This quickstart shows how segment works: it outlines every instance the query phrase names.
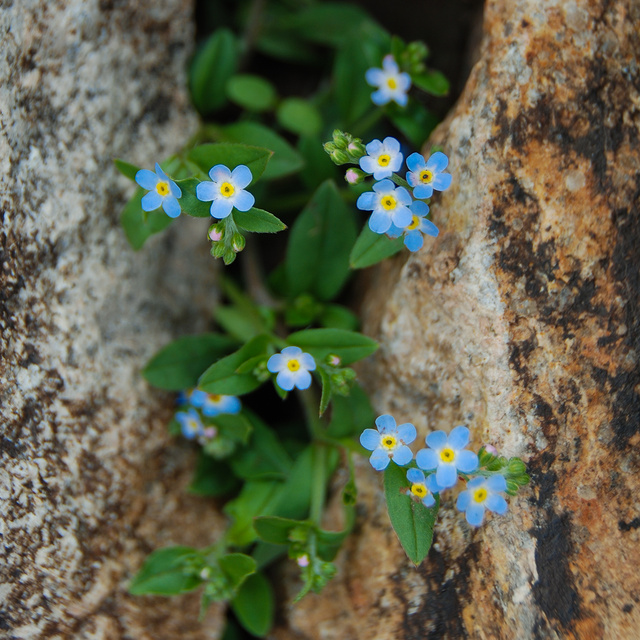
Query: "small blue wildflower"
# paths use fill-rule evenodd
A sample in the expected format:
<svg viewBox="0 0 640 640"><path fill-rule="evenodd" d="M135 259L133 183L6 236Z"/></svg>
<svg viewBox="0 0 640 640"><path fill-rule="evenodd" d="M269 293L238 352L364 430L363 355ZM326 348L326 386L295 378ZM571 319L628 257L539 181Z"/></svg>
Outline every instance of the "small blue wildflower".
<svg viewBox="0 0 640 640"><path fill-rule="evenodd" d="M464 511L468 522L474 526L478 526L482 523L486 509L502 515L507 511L507 502L499 492L506 491L507 485L504 476L497 474L487 478L481 477L477 477L471 480L467 484L467 490L459 494L457 502L457 507L459 511Z"/></svg>
<svg viewBox="0 0 640 640"><path fill-rule="evenodd" d="M429 212L429 207L424 202L416 200L409 207L412 213L412 222L404 229L397 228L393 224L387 232L390 237L394 238L404 234L404 245L412 252L418 251L424 245L423 234L435 237L439 235L439 230L434 223L425 217Z"/></svg>
<svg viewBox="0 0 640 640"><path fill-rule="evenodd" d="M310 386L312 378L309 372L316 369L316 365L315 361L311 355L303 352L299 347L291 346L283 349L281 353L272 355L267 362L267 369L273 373L277 373L276 384L285 391L289 391L296 387L302 390L306 389Z"/></svg>
<svg viewBox="0 0 640 640"><path fill-rule="evenodd" d="M440 191L446 190L451 184L452 180L452 176L447 173L442 173L448 164L448 158L443 152L436 152L426 162L422 155L418 153L411 154L407 159L407 165L410 171L406 175L406 179L410 186L414 188L413 194L415 198L422 199L430 198L433 194L434 189Z"/></svg>
<svg viewBox="0 0 640 640"><path fill-rule="evenodd" d="M246 165L239 165L231 172L228 167L218 164L211 168L209 172L210 181L205 181L198 184L196 188L196 196L201 201L211 201L210 214L215 218L220 219L227 218L234 207L240 211L247 211L253 207L255 200L254 196L244 189L252 182L252 173Z"/></svg>
<svg viewBox="0 0 640 640"><path fill-rule="evenodd" d="M368 155L362 156L359 161L361 169L367 173L372 174L375 180L380 180L388 177L399 170L402 165L403 156L400 150L400 144L398 140L392 137L386 137L382 142L376 139L366 145L365 149Z"/></svg>
<svg viewBox="0 0 640 640"><path fill-rule="evenodd" d="M201 409L204 416L209 417L213 417L222 414L238 414L241 408L241 402L237 397L214 394L210 394L204 391L197 389L193 389L187 396L189 403L193 406Z"/></svg>
<svg viewBox="0 0 640 640"><path fill-rule="evenodd" d="M163 210L169 217L174 218L179 217L181 210L178 200L182 195L181 189L164 172L158 163L155 163L155 173L149 170L142 169L137 172L135 178L136 183L141 187L149 191L141 200L141 206L143 210L147 212L152 211L162 206Z"/></svg>
<svg viewBox="0 0 640 640"><path fill-rule="evenodd" d="M381 106L393 100L399 105L403 107L407 105L408 99L407 94L411 85L411 79L408 73L400 72L398 65L393 56L390 54L383 58L382 68L371 68L366 71L365 78L368 84L379 89L371 94L371 98L375 105Z"/></svg>
<svg viewBox="0 0 640 640"><path fill-rule="evenodd" d="M183 435L188 439L194 439L204 434L204 428L199 414L195 409L191 408L184 412L177 412L175 415L176 420L180 423Z"/></svg>
<svg viewBox="0 0 640 640"><path fill-rule="evenodd" d="M395 419L390 415L386 414L378 417L375 422L377 429L365 429L360 437L360 442L364 448L373 452L370 458L371 465L378 471L383 470L387 467L391 458L397 465L402 466L409 463L413 456L411 449L407 445L414 441L417 434L414 425L407 423L397 426Z"/></svg>
<svg viewBox="0 0 640 640"><path fill-rule="evenodd" d="M435 503L435 499L433 495L441 490L437 482L434 473L425 478L425 474L418 469L413 468L408 470L407 474L407 478L412 484L410 490L411 494L421 501L427 507L432 507Z"/></svg>
<svg viewBox="0 0 640 640"><path fill-rule="evenodd" d="M436 480L439 486L443 489L454 486L458 478L458 472L469 473L475 471L478 466L478 455L465 449L469 441L469 429L463 426L457 426L448 435L443 431L436 431L429 434L426 438L426 443L430 448L420 450L416 456L416 464L423 470L436 470Z"/></svg>
<svg viewBox="0 0 640 640"><path fill-rule="evenodd" d="M409 206L413 200L406 189L402 187L396 188L392 181L385 179L373 185L373 192L367 192L360 195L355 206L362 210L369 210L373 212L368 223L371 230L380 234L386 233L392 225L400 229L404 229L411 223L412 215Z"/></svg>

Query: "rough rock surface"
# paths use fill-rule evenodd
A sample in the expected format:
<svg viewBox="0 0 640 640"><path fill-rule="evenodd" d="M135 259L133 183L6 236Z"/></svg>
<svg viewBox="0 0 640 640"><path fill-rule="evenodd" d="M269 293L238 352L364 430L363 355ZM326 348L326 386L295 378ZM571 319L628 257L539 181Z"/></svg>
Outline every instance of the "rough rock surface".
<svg viewBox="0 0 640 640"><path fill-rule="evenodd" d="M172 600L128 597L125 586L149 551L171 543L207 545L221 524L213 506L184 493L193 460L191 451L171 443L165 428L172 399L148 388L138 371L152 353L178 334L202 330L213 292L202 221L182 220L136 255L127 244L118 222L119 213L133 186L114 171L111 158L121 156L145 166L172 153L197 124L185 92L185 67L193 36L190 0L144 0L140 2L19 0L1 3L0 20L0 192L2 269L0 273L0 531L3 549L0 564L0 636L4 638L195 639L219 637L220 609L212 608L204 626L197 623L198 599L194 595Z"/></svg>
<svg viewBox="0 0 640 640"><path fill-rule="evenodd" d="M361 512L357 534L340 557L338 578L319 596L311 596L286 612L288 627L279 629L275 637L377 640L575 638L637 638L640 625L640 509L639 505L640 379L639 260L640 134L640 6L632 0L489 0L486 6L482 54L454 111L432 138L450 154L453 188L432 200L433 217L443 233L423 251L380 268L365 309L367 331L381 340L382 348L367 376L379 410L415 423L422 438L430 430L469 424L474 444L492 443L505 454L527 459L533 484L511 503L507 516L492 518L479 530L472 530L453 507L454 497L445 498L432 553L418 569L409 564L390 530L382 502L381 481L365 464L360 468Z"/></svg>

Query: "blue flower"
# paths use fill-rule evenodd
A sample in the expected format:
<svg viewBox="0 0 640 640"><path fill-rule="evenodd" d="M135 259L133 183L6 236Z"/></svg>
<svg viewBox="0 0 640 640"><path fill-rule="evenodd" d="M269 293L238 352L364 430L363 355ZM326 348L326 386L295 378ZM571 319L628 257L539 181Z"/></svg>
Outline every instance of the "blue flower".
<svg viewBox="0 0 640 640"><path fill-rule="evenodd" d="M188 439L195 439L195 438L203 435L204 429L201 419L198 413L195 409L192 408L185 412L177 412L175 415L176 420L180 423L183 435Z"/></svg>
<svg viewBox="0 0 640 640"><path fill-rule="evenodd" d="M395 419L390 415L386 414L378 417L375 422L377 429L365 429L360 437L360 442L364 448L373 452L369 461L375 470L383 470L388 466L390 458L401 467L411 461L413 455L410 448L406 445L414 441L417 434L414 425L407 423L397 426Z"/></svg>
<svg viewBox="0 0 640 640"><path fill-rule="evenodd" d="M442 489L438 486L434 473L425 478L424 473L418 469L413 468L408 470L407 474L407 478L412 484L410 489L411 495L421 501L427 507L432 507L435 503L435 499L432 493L437 493Z"/></svg>
<svg viewBox="0 0 640 640"><path fill-rule="evenodd" d="M373 175L375 180L380 180L390 176L402 167L403 156L400 150L400 144L398 140L392 137L386 137L382 143L376 139L365 146L368 155L360 157L359 163L362 170Z"/></svg>
<svg viewBox="0 0 640 640"><path fill-rule="evenodd" d="M381 106L393 100L400 106L406 106L408 99L407 94L411 85L411 79L408 73L400 72L398 65L393 56L390 54L384 57L382 64L383 68L371 68L366 71L365 78L368 84L379 89L371 94L371 99L376 105Z"/></svg>
<svg viewBox="0 0 640 640"><path fill-rule="evenodd" d="M241 408L241 402L237 397L214 394L210 394L198 389L193 389L187 396L188 402L194 407L200 408L204 416L209 417L213 417L222 414L238 414Z"/></svg>
<svg viewBox="0 0 640 640"><path fill-rule="evenodd" d="M244 189L252 182L252 173L246 165L239 165L231 172L228 167L218 164L211 168L209 175L212 181L205 181L198 184L196 188L196 197L202 201L212 201L210 212L213 217L219 219L227 218L234 207L240 211L247 211L253 207L255 200L254 196Z"/></svg>
<svg viewBox="0 0 640 640"><path fill-rule="evenodd" d="M143 210L147 212L152 211L162 206L163 210L169 217L174 218L179 217L181 210L178 200L182 195L181 189L164 172L157 162L155 165L155 173L149 170L141 169L136 173L135 180L140 187L149 191L141 200L141 206Z"/></svg>
<svg viewBox="0 0 640 640"><path fill-rule="evenodd" d="M402 230L411 223L412 215L409 206L413 200L406 189L402 187L396 188L392 180L383 180L373 185L373 192L367 192L360 195L355 206L362 210L369 210L373 212L368 223L371 230L380 234L386 233L392 225Z"/></svg>
<svg viewBox="0 0 640 640"><path fill-rule="evenodd" d="M435 224L425 217L429 212L429 207L423 201L414 201L409 208L413 214L411 223L404 229L397 228L393 224L387 232L390 237L394 238L404 234L404 245L412 252L418 251L424 245L423 234L435 237L439 235L439 231Z"/></svg>
<svg viewBox="0 0 640 640"><path fill-rule="evenodd" d="M461 511L464 511L468 522L474 526L478 526L482 523L486 509L502 515L507 511L507 503L503 496L498 493L505 491L507 486L504 476L497 474L487 478L481 477L477 477L471 480L467 484L467 490L459 494L456 507Z"/></svg>
<svg viewBox="0 0 640 640"><path fill-rule="evenodd" d="M276 384L285 391L289 391L296 387L302 390L307 389L311 383L311 374L308 372L316 369L316 365L315 361L311 355L303 352L299 347L291 346L283 349L281 353L272 355L267 362L267 367L270 372L277 373Z"/></svg>
<svg viewBox="0 0 640 640"><path fill-rule="evenodd" d="M436 480L439 486L443 489L454 486L458 478L458 472L469 473L475 471L478 466L478 455L465 449L469 441L469 430L463 426L457 426L450 432L449 436L443 431L436 431L429 434L426 439L426 443L430 448L420 450L416 456L416 464L423 470L436 470Z"/></svg>
<svg viewBox="0 0 640 640"><path fill-rule="evenodd" d="M422 155L418 153L411 154L407 159L407 165L410 171L406 176L407 183L414 188L413 194L415 198L422 199L430 198L433 194L434 189L440 191L446 190L451 184L452 180L452 176L447 173L442 173L448 164L448 158L443 152L436 152L426 162Z"/></svg>

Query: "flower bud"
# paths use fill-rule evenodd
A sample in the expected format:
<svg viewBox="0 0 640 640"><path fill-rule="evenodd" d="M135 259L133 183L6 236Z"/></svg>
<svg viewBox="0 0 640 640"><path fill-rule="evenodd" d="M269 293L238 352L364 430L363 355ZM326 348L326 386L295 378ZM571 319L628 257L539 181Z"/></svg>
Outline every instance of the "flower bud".
<svg viewBox="0 0 640 640"><path fill-rule="evenodd" d="M219 224L214 224L209 228L208 232L208 236L212 242L216 242L220 241L223 237L224 229Z"/></svg>
<svg viewBox="0 0 640 640"><path fill-rule="evenodd" d="M232 246L233 250L237 253L241 251L245 248L246 241L243 235L239 233L234 233L232 241Z"/></svg>
<svg viewBox="0 0 640 640"><path fill-rule="evenodd" d="M358 184L363 181L363 180L366 175L362 170L355 168L351 168L346 171L345 175L345 179L349 184L354 185Z"/></svg>

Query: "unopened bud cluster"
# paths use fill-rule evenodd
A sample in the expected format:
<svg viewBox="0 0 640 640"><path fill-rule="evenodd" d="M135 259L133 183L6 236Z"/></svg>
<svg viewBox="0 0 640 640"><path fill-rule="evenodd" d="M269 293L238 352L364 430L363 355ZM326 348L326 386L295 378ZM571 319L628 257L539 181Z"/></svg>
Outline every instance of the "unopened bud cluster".
<svg viewBox="0 0 640 640"><path fill-rule="evenodd" d="M332 140L324 144L324 149L330 156L333 162L337 165L353 163L357 164L360 158L366 154L365 146L360 138L355 138L349 134L336 129L333 133Z"/></svg>

